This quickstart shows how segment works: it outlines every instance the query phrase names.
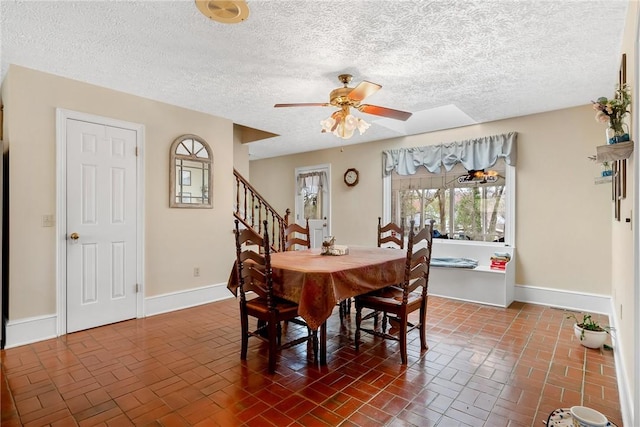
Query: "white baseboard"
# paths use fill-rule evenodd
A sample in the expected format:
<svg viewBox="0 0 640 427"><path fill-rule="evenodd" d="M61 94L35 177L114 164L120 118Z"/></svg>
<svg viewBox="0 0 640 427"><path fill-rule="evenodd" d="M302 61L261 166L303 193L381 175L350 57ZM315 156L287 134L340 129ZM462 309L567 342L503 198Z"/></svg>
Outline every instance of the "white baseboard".
<svg viewBox="0 0 640 427"><path fill-rule="evenodd" d="M198 288L175 292L145 298L144 316L151 316L205 304L234 297L226 287L226 282L221 284L210 285Z"/></svg>
<svg viewBox="0 0 640 427"><path fill-rule="evenodd" d="M515 284L515 291L514 300L522 302L561 308L574 311L578 311L602 314L612 317L611 304L611 297L606 295L587 293L521 285Z"/></svg>
<svg viewBox="0 0 640 427"><path fill-rule="evenodd" d="M7 349L57 337L57 314L48 315L9 321L6 325L6 337L5 348Z"/></svg>
<svg viewBox="0 0 640 427"><path fill-rule="evenodd" d="M145 298L145 316L150 316L196 306L233 297L227 288L225 283L213 285ZM48 315L9 321L6 326L6 337L5 348L7 349L37 342L57 337L57 314Z"/></svg>
<svg viewBox="0 0 640 427"><path fill-rule="evenodd" d="M618 325L614 307L614 303L612 298L610 311L614 314L609 316L610 321L612 346L613 346L614 352L616 371L616 375L620 400L623 425L631 426L633 422L633 401L630 378L627 373L628 371L625 366L623 356L623 341L618 339L616 333Z"/></svg>
<svg viewBox="0 0 640 427"><path fill-rule="evenodd" d="M516 285L514 299L523 302L563 308L578 311L606 314L613 318L611 303L611 298L605 295L589 294L562 290L521 285ZM145 298L145 316L150 316L204 304L233 297L226 287L226 283L212 285ZM6 348L14 347L56 337L57 314L48 315L9 321L6 327Z"/></svg>

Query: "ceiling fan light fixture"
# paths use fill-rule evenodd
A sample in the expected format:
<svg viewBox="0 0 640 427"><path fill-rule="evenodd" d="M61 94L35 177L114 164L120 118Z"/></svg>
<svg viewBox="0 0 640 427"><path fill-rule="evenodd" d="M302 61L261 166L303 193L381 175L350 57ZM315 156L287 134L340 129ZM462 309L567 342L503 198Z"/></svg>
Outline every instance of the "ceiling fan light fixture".
<svg viewBox="0 0 640 427"><path fill-rule="evenodd" d="M328 118L320 122L322 127L321 132L324 133L329 132L342 139L348 139L352 137L356 129L358 130L361 136L371 125L364 120L348 113L346 114L342 111L336 111Z"/></svg>
<svg viewBox="0 0 640 427"><path fill-rule="evenodd" d="M321 133L332 133L339 138L348 139L352 137L356 129L362 134L371 126L366 121L350 114L350 110L354 109L360 112L405 121L410 117L412 113L369 104L360 104L363 99L378 91L383 86L365 80L361 82L354 88L347 87L352 78L351 74L342 74L337 76L344 86L331 91L329 103L300 103L274 104L275 108L286 107L332 106L340 109L321 122Z"/></svg>

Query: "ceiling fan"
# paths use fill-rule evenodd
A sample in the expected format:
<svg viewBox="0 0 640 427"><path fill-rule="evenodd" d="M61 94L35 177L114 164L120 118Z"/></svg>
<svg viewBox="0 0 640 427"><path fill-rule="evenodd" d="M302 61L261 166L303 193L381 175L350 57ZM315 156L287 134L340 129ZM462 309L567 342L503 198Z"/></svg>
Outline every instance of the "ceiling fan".
<svg viewBox="0 0 640 427"><path fill-rule="evenodd" d="M351 137L355 129L359 130L361 135L370 125L363 120L350 114L350 109L353 108L364 113L405 121L412 115L412 113L369 104L361 104L362 100L367 97L378 91L383 86L367 81L363 81L354 88L348 86L352 79L352 75L348 74L342 74L337 77L344 86L331 91L328 103L302 103L274 104L275 108L284 107L329 106L337 107L341 109L336 111L327 119L321 122L322 128L322 132L331 132L340 137L346 139Z"/></svg>

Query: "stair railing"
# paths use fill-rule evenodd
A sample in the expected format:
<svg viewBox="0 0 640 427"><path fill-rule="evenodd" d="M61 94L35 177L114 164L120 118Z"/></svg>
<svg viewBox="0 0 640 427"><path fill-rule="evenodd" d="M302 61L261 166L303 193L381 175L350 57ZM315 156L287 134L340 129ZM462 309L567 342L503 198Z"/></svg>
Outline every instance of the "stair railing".
<svg viewBox="0 0 640 427"><path fill-rule="evenodd" d="M267 219L270 236L273 236L271 246L274 251L284 251L284 231L288 224L290 210L287 208L285 216L281 216L249 182L234 168L235 186L236 198L234 210L234 216L248 228L250 228L262 235L263 231L263 221Z"/></svg>

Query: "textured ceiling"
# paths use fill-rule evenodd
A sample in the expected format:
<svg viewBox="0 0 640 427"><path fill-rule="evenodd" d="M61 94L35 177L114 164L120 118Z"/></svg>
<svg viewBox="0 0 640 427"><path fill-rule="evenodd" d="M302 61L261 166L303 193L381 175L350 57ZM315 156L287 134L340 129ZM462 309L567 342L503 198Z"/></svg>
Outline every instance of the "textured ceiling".
<svg viewBox="0 0 640 427"><path fill-rule="evenodd" d="M223 24L209 20L199 12L193 0L159 1L28 1L0 0L2 79L11 63L227 118L238 124L280 135L249 144L251 158L260 158L414 134L586 104L592 99L613 94L619 64L627 0L488 0L384 1L366 0L248 1L250 16L240 24ZM415 113L406 123L356 112L373 125L363 134L344 141L332 135L320 133L320 121L329 116L334 107L272 108L275 103L328 102L329 91L340 86L337 74L353 73L352 87L364 79L383 86L363 102Z"/></svg>

